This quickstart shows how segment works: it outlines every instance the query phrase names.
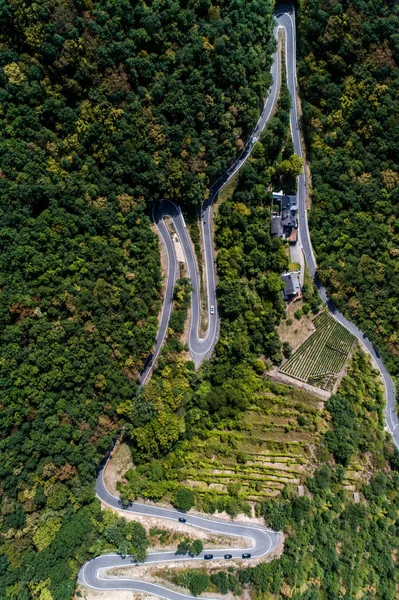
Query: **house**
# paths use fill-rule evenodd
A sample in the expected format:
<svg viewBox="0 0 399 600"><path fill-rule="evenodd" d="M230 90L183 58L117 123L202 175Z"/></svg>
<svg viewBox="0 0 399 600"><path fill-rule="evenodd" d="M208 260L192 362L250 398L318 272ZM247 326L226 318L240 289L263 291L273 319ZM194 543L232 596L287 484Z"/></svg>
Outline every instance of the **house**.
<svg viewBox="0 0 399 600"><path fill-rule="evenodd" d="M272 215L271 228L271 233L272 237L282 237L283 235L283 228L281 216L274 214Z"/></svg>
<svg viewBox="0 0 399 600"><path fill-rule="evenodd" d="M272 213L271 232L272 237L280 237L284 239L288 239L290 244L295 244L297 240L297 205L296 196L290 196L279 194L273 194L273 198L278 201L280 205L280 209L279 213Z"/></svg>
<svg viewBox="0 0 399 600"><path fill-rule="evenodd" d="M292 302L297 300L302 297L302 292L299 277L299 272L291 272L281 275L281 280L285 283L285 287L283 291L283 297L286 302Z"/></svg>

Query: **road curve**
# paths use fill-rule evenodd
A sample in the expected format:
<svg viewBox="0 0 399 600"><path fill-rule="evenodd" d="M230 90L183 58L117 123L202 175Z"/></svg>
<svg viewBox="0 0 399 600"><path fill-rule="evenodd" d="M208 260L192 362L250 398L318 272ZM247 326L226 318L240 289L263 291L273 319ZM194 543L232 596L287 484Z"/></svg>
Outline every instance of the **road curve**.
<svg viewBox="0 0 399 600"><path fill-rule="evenodd" d="M197 368L203 360L210 357L217 341L219 324L217 311L216 280L211 223L213 205L218 195L223 188L245 163L251 154L253 147L271 116L276 105L280 83L280 71L278 63L278 54L277 49L272 57L271 73L272 77L272 84L258 121L242 152L229 168L210 188L208 197L201 206L201 225L204 254L207 294L208 316L208 329L204 338L199 337L199 328L201 311L200 284L197 262L180 208L169 200L163 200L153 208L153 218L167 253L168 259L168 268L165 297L156 341L153 354L146 361L140 376L140 384L144 384L155 363L164 342L172 309L173 295L173 288L176 280L177 272L176 257L169 233L164 222L164 217L170 217L182 244L192 286L192 307L189 337L189 349ZM210 306L214 306L214 314L210 313ZM275 37L277 38L277 28L275 28Z"/></svg>
<svg viewBox="0 0 399 600"><path fill-rule="evenodd" d="M211 231L205 217L202 221L205 244L205 259L208 306L208 328L204 339L199 336L199 327L201 311L200 300L200 282L197 262L181 210L171 200L163 200L154 207L153 218L169 256L171 243L170 235L164 221L165 217L170 217L180 241L185 257L189 277L191 281L192 290L191 297L191 316L188 345L194 362L197 366L206 358L210 356L217 340L218 326L216 295L216 286ZM169 313L171 309L171 303L173 299L173 288L171 294L166 296L165 301L170 304ZM173 275L168 277L167 290L171 285ZM167 261L174 261L171 254ZM214 306L214 311L211 315L210 307ZM167 328L166 320L162 325Z"/></svg>
<svg viewBox="0 0 399 600"><path fill-rule="evenodd" d="M189 340L189 348L196 366L211 355L218 336L218 326L215 272L211 229L212 209L214 201L221 190L248 159L256 142L273 112L277 99L281 74L277 49L272 58L272 84L260 117L253 132L241 154L229 169L211 186L209 198L203 203L201 210L201 222L204 245L207 287L208 309L208 330L205 338L201 339L198 334L200 314L199 280L196 260L180 209L170 201L164 201L154 209L154 220L160 233L167 252L168 260L168 276L166 293L153 357L144 368L139 383L144 383L163 345L172 308L173 289L177 274L176 258L172 242L163 221L164 217L169 215L172 219L183 246L193 289L192 296L192 313ZM319 280L317 273L317 265L309 233L306 204L307 186L305 169L298 178L297 199L298 203L299 237L306 263L318 289L320 297L336 320L355 336L374 360L384 383L386 399L386 428L391 434L397 448L399 449L399 421L396 409L395 385L384 364L378 351L359 329L343 315L329 298L326 290ZM278 29L284 29L287 85L291 98L290 124L295 154L303 156L297 109L295 12L292 5L278 5L275 12L276 26L274 32L277 40ZM214 305L214 314L210 315L209 308Z"/></svg>

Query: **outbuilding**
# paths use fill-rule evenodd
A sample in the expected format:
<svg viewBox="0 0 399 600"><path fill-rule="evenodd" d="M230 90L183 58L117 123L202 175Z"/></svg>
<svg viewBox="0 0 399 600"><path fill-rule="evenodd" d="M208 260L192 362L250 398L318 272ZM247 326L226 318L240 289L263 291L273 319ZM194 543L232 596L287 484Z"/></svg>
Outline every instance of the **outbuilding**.
<svg viewBox="0 0 399 600"><path fill-rule="evenodd" d="M302 297L302 292L298 272L290 272L282 275L281 276L282 281L285 283L285 287L283 291L283 297L286 302L291 302L297 300Z"/></svg>

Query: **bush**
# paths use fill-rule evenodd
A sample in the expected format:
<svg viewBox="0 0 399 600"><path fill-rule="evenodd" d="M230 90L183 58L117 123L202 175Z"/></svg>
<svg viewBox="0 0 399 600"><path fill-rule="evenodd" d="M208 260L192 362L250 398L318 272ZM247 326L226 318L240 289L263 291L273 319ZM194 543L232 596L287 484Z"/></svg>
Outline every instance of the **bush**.
<svg viewBox="0 0 399 600"><path fill-rule="evenodd" d="M176 553L178 555L183 555L187 554L190 550L190 545L187 539L183 541L181 541L178 545Z"/></svg>
<svg viewBox="0 0 399 600"><path fill-rule="evenodd" d="M223 594L227 594L229 590L229 583L227 574L224 572L220 572L215 574L214 574L210 577L212 584L216 586L218 590L219 593Z"/></svg>
<svg viewBox="0 0 399 600"><path fill-rule="evenodd" d="M197 596L203 593L207 589L210 584L210 578L208 575L200 573L196 571L190 571L185 573L181 579L181 584L188 588L193 595Z"/></svg>
<svg viewBox="0 0 399 600"><path fill-rule="evenodd" d="M240 451L241 452L237 452L236 459L237 463L240 464L246 464L248 458L246 454Z"/></svg>
<svg viewBox="0 0 399 600"><path fill-rule="evenodd" d="M254 362L253 367L255 371L258 375L262 375L264 373L265 369L265 363L260 359L259 359Z"/></svg>
<svg viewBox="0 0 399 600"><path fill-rule="evenodd" d="M202 540L196 540L190 545L189 550L189 552L191 556L198 556L203 550L203 545L201 541Z"/></svg>
<svg viewBox="0 0 399 600"><path fill-rule="evenodd" d="M192 491L186 488L179 488L175 493L172 502L176 509L180 511L185 512L189 510L193 507L195 503L195 499L194 495Z"/></svg>
<svg viewBox="0 0 399 600"><path fill-rule="evenodd" d="M291 357L292 353L292 348L288 342L283 342L282 347L283 353L286 359L288 359Z"/></svg>

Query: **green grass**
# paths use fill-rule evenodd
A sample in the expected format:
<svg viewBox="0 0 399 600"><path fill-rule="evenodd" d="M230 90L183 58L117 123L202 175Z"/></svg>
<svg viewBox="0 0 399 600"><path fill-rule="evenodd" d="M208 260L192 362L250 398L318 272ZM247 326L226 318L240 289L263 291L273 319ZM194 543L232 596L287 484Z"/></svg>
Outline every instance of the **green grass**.
<svg viewBox="0 0 399 600"><path fill-rule="evenodd" d="M332 390L339 373L345 364L354 342L355 338L328 313L323 311L313 320L316 330L296 351L289 360L284 363L280 370L283 373L326 390Z"/></svg>
<svg viewBox="0 0 399 600"><path fill-rule="evenodd" d="M299 271L301 267L300 264L301 263L294 262L290 262L288 268L289 271L291 272L295 271Z"/></svg>

